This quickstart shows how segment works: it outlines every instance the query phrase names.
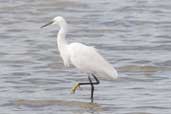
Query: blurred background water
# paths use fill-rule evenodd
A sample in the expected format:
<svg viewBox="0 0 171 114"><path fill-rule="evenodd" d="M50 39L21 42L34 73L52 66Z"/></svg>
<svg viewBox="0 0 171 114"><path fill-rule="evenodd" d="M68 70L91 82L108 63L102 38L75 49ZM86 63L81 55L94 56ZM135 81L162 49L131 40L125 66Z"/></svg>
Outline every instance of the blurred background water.
<svg viewBox="0 0 171 114"><path fill-rule="evenodd" d="M16 114L20 113L31 114L171 114L171 52L171 0L0 0L0 68L0 114ZM69 25L69 32L66 39L70 42L80 42L91 46L95 46L104 57L113 64L119 72L119 79L115 81L101 81L100 85L96 86L95 97L95 102L101 106L103 110L99 112L92 109L85 109L77 107L71 107L55 105L34 107L17 105L14 101L21 99L33 99L38 100L58 99L72 101L78 101L89 102L89 87L84 87L75 94L70 94L70 88L75 82L88 80L86 75L73 68L65 68L59 55L56 43L56 34L58 30L57 26L52 26L45 29L40 29L40 26L44 24L53 18L58 15L65 17Z"/></svg>

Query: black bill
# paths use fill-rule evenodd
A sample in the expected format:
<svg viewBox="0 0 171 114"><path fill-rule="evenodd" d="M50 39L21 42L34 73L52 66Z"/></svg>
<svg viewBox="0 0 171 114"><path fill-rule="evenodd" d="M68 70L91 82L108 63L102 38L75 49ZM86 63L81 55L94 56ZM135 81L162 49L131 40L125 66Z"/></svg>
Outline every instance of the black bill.
<svg viewBox="0 0 171 114"><path fill-rule="evenodd" d="M40 27L41 28L43 28L53 23L53 21L50 21L50 22Z"/></svg>

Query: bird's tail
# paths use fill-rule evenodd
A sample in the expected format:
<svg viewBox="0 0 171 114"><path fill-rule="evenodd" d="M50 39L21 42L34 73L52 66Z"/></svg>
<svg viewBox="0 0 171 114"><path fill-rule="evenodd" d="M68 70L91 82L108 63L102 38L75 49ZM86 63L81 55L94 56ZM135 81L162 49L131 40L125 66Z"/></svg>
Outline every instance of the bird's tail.
<svg viewBox="0 0 171 114"><path fill-rule="evenodd" d="M118 78L118 74L117 70L113 68L113 69L108 71L107 74L110 78L110 79L114 80Z"/></svg>
<svg viewBox="0 0 171 114"><path fill-rule="evenodd" d="M99 77L98 78L105 80L116 80L118 77L118 72L114 69L109 69L111 70L108 69L103 72L97 73L95 74Z"/></svg>
<svg viewBox="0 0 171 114"><path fill-rule="evenodd" d="M118 77L118 73L116 69L113 69L113 77L112 75L113 79L117 79Z"/></svg>

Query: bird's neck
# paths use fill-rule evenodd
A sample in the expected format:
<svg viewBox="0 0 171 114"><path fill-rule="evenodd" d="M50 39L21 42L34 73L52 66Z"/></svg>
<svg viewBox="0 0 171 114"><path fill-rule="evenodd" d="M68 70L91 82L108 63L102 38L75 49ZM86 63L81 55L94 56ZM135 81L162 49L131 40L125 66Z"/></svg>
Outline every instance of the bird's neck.
<svg viewBox="0 0 171 114"><path fill-rule="evenodd" d="M66 24L61 27L60 28L60 29L57 36L57 42L59 51L61 52L61 50L65 50L67 45L67 42L65 38L67 31L67 25Z"/></svg>

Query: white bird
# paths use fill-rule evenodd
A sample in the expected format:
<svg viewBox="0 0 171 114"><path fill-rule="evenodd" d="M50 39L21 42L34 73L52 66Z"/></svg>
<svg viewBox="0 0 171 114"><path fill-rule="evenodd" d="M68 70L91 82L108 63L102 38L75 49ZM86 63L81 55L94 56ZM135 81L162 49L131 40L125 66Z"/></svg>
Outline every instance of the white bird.
<svg viewBox="0 0 171 114"><path fill-rule="evenodd" d="M92 75L96 82L92 82L90 76L88 77L89 81L89 83L77 83L72 89L73 94L79 86L82 85L91 85L91 102L93 102L94 83L95 84L99 84L99 80L96 78L99 77L112 80L113 80L118 78L118 74L114 67L101 56L94 47L83 45L85 44L79 43L71 43L69 44L65 39L68 28L68 25L64 18L60 16L58 16L53 19L53 20L46 24L41 27L42 28L47 26L51 24L57 24L60 28L60 29L57 35L57 44L60 54L60 55L63 60L65 66L68 67L71 65L75 66L75 67L84 72Z"/></svg>

